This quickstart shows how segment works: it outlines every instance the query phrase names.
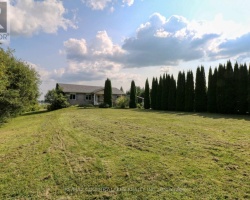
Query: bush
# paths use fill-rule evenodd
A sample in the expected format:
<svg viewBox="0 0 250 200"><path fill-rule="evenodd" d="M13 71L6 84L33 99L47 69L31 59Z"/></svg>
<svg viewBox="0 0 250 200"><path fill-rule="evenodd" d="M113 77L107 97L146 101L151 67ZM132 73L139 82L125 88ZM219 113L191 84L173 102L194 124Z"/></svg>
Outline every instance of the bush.
<svg viewBox="0 0 250 200"><path fill-rule="evenodd" d="M119 97L116 101L116 107L120 108L124 108L128 107L129 103L129 99L127 97L123 96Z"/></svg>
<svg viewBox="0 0 250 200"><path fill-rule="evenodd" d="M99 106L99 108L109 108L109 104L103 103L102 102Z"/></svg>
<svg viewBox="0 0 250 200"><path fill-rule="evenodd" d="M137 108L139 109L143 109L143 105L141 103L137 103Z"/></svg>
<svg viewBox="0 0 250 200"><path fill-rule="evenodd" d="M47 105L47 110L49 110L50 111L59 109L69 107L69 102L68 104L67 98L64 94L62 90L59 88L58 88L48 91L46 95L45 96L45 102L49 103L48 107Z"/></svg>

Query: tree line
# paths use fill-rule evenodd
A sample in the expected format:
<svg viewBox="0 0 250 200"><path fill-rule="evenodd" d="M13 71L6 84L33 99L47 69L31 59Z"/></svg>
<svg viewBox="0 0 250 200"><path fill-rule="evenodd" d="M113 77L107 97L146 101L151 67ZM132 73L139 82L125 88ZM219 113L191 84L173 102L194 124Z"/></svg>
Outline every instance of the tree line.
<svg viewBox="0 0 250 200"><path fill-rule="evenodd" d="M179 111L194 112L205 112L229 114L245 114L250 113L250 65L248 69L246 64L239 64L236 62L233 67L231 62L227 61L225 65L219 64L219 68L215 67L213 71L210 66L208 77L208 86L206 79L205 70L203 66L197 67L196 71L195 82L193 73L191 70L186 73L184 71L178 73L177 82L173 76L174 75L165 74L158 78L153 77L152 81L151 90L149 88L148 78L145 83L144 108L147 109L151 108L157 110Z"/></svg>

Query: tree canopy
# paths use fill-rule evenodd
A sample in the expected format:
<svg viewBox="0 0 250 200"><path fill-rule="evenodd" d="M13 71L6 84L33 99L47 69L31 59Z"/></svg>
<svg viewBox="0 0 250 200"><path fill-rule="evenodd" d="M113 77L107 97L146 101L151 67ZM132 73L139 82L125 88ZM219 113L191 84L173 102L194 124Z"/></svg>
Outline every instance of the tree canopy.
<svg viewBox="0 0 250 200"><path fill-rule="evenodd" d="M6 121L5 120L10 117L13 117L24 112L28 110L37 103L37 100L39 96L39 87L40 81L39 76L35 69L31 67L26 63L22 61L17 59L13 56L13 52L10 50L6 50L0 49L0 61L1 59L0 68L0 122Z"/></svg>

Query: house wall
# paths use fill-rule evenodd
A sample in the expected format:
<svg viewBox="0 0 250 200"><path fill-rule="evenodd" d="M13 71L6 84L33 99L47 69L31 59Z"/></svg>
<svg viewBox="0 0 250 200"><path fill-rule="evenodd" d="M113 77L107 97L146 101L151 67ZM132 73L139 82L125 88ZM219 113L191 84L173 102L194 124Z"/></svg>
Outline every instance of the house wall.
<svg viewBox="0 0 250 200"><path fill-rule="evenodd" d="M68 97L68 102L72 105L82 105L93 104L94 102L94 95L91 96L91 100L86 100L86 94L77 93L77 94L74 95L76 95L76 99L71 99ZM99 94L98 96L97 94L98 98L98 104L103 103L104 99L104 96ZM113 103L115 106L115 102L118 97L123 96L121 95L114 95L113 93L112 98ZM75 93L67 93L67 95L70 96L70 94L74 94Z"/></svg>
<svg viewBox="0 0 250 200"><path fill-rule="evenodd" d="M68 97L69 95L68 100L68 102L72 105L80 105L93 104L93 96L92 94L91 100L86 100L86 94L76 93L75 96L76 94L76 99L70 99L70 94L75 94L73 93L67 93Z"/></svg>

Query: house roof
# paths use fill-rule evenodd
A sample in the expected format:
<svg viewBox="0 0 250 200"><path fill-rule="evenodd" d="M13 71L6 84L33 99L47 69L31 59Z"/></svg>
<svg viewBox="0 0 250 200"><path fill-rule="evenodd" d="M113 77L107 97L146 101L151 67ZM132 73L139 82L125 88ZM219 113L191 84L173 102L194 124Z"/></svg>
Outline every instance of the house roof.
<svg viewBox="0 0 250 200"><path fill-rule="evenodd" d="M61 87L63 91L63 92L68 93L89 93L87 94L93 93L104 94L104 87L98 86L79 85L71 84L58 83L59 87ZM121 95L125 93L116 88L112 88L112 94L119 94Z"/></svg>

